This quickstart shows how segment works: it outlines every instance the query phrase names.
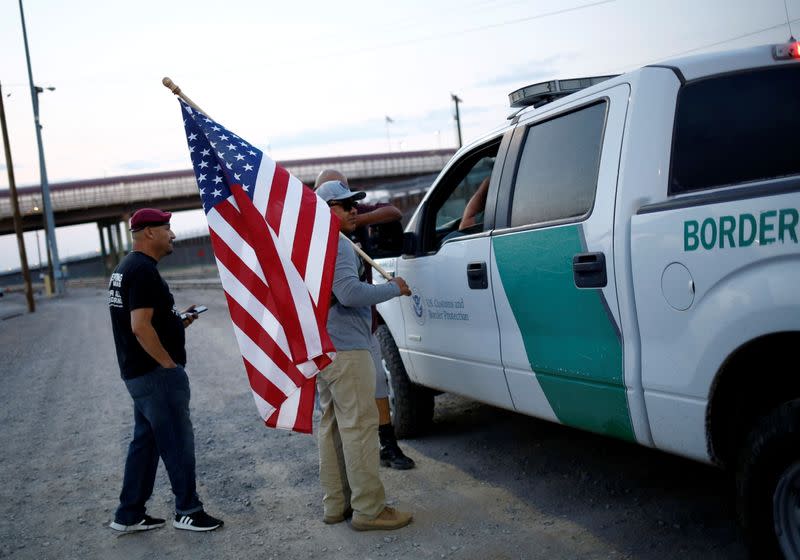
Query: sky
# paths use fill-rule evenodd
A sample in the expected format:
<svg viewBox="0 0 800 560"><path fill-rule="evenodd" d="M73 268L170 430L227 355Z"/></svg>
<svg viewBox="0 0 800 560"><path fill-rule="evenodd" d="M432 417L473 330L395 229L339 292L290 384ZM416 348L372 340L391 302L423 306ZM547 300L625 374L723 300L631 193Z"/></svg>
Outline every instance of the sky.
<svg viewBox="0 0 800 560"><path fill-rule="evenodd" d="M456 147L451 92L459 96L464 143L500 126L510 112L507 93L529 84L550 79L620 73L675 56L787 41L791 31L800 36L800 0L412 0L385 2L351 0L284 2L269 0L138 0L132 3L103 0L23 0L34 84L57 89L40 94L40 114L48 179L55 182L190 168L190 163L177 100L160 82L166 75L211 116L277 160L300 158ZM0 0L0 76L17 187L39 183L38 155L18 0ZM97 227L90 224L56 229L60 258L100 251ZM14 235L0 236L0 272L20 267ZM205 229L201 211L177 214L172 221L178 236ZM37 265L36 235L25 233L29 264ZM0 189L8 189L6 161L0 158Z"/></svg>

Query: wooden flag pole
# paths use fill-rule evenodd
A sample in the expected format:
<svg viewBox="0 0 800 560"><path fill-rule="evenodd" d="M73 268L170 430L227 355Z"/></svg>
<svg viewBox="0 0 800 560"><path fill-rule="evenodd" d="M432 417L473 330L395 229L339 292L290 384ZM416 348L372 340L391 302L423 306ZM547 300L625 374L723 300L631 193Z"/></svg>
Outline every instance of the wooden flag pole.
<svg viewBox="0 0 800 560"><path fill-rule="evenodd" d="M378 264L370 257L356 244L349 238L340 231L340 236L350 241L354 249L361 258L363 259L379 273L388 281L391 281L393 277L388 273Z"/></svg>
<svg viewBox="0 0 800 560"><path fill-rule="evenodd" d="M175 84L169 77L162 78L162 84L170 90L174 94L178 96L185 102L194 109L210 118L209 114L203 110L187 96L182 92L180 87ZM362 250L362 249L341 232L340 236L348 240L351 244L359 256L363 259L388 281L392 280L392 276L388 273Z"/></svg>
<svg viewBox="0 0 800 560"><path fill-rule="evenodd" d="M164 77L162 80L162 84L170 90L174 94L179 97L194 109L210 118L209 114L203 110L187 96L182 92L180 87L175 84L169 77Z"/></svg>

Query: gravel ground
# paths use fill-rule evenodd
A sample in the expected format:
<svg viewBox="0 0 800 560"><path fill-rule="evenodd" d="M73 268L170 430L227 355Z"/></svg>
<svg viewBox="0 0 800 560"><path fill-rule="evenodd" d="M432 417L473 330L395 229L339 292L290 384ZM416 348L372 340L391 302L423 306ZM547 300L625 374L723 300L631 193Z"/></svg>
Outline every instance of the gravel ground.
<svg viewBox="0 0 800 560"><path fill-rule="evenodd" d="M58 299L39 299L36 314L26 314L21 293L0 297L0 377L4 385L0 398L0 499L4 509L0 522L0 557L71 559L95 558L288 559L377 559L674 558L731 559L747 557L733 517L730 481L714 469L640 447L551 424L448 395L438 396L434 428L426 437L401 443L419 467L410 471L381 470L390 504L415 512L413 525L395 532L357 533L344 524L328 526L321 522L321 495L317 474L317 451L314 437L267 429L259 423L236 347L222 292L217 289L175 289L177 305L206 304L210 309L189 330L187 338L197 452L199 492L209 512L226 520L224 529L205 534L177 531L170 527L139 534L120 535L107 528L116 507L126 449L132 430L132 406L118 373L103 289L79 288ZM149 507L151 515L170 517L173 497L162 465Z"/></svg>

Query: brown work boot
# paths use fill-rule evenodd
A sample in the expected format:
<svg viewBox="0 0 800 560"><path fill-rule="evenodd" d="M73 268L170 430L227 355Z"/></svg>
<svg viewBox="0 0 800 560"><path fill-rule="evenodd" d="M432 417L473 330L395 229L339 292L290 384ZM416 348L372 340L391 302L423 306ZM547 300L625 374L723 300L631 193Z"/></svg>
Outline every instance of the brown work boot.
<svg viewBox="0 0 800 560"><path fill-rule="evenodd" d="M358 514L354 514L351 525L354 530L362 531L375 530L394 530L404 527L410 523L413 517L411 513L398 511L393 508L386 506L376 518L370 519Z"/></svg>

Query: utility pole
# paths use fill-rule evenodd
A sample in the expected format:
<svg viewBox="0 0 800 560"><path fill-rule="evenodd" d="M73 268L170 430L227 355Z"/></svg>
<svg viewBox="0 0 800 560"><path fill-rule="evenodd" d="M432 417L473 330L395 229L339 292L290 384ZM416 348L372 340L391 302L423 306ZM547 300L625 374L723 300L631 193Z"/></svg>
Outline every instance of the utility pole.
<svg viewBox="0 0 800 560"><path fill-rule="evenodd" d="M4 146L6 164L8 173L10 193L12 202L14 227L17 239L22 273L25 285L25 290L28 309L31 313L35 311L35 306L31 281L23 235L22 217L20 213L16 187L9 139L4 108L4 101L2 93L2 88L0 85L0 127L2 131Z"/></svg>
<svg viewBox="0 0 800 560"><path fill-rule="evenodd" d="M43 88L34 86L22 1L19 0L20 11L29 80L39 154L40 176L43 206L43 213L46 231L46 239L52 264L49 270L55 295L63 293L63 282L55 233L55 224L48 183L41 134L41 127L39 119L38 93L42 92ZM47 88L51 90L55 88Z"/></svg>
<svg viewBox="0 0 800 560"><path fill-rule="evenodd" d="M463 101L455 94L451 93L451 98L455 105L455 113L454 118L456 122L458 144L458 148L462 148L462 138L460 118L459 107L459 103Z"/></svg>
<svg viewBox="0 0 800 560"><path fill-rule="evenodd" d="M389 124L394 123L393 119L387 115L386 117L385 115L386 132L387 140L387 146L390 153L392 150L391 144L390 133Z"/></svg>

